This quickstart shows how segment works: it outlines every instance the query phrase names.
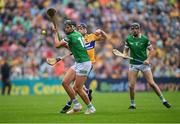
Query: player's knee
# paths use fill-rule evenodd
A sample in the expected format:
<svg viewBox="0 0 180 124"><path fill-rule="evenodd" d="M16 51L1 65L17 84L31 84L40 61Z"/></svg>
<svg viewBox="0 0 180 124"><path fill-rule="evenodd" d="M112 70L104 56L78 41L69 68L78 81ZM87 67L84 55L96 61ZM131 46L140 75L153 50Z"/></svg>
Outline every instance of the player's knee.
<svg viewBox="0 0 180 124"><path fill-rule="evenodd" d="M62 81L62 86L64 87L68 87L69 86L69 82L65 80Z"/></svg>
<svg viewBox="0 0 180 124"><path fill-rule="evenodd" d="M74 86L73 89L77 94L78 92L78 88Z"/></svg>
<svg viewBox="0 0 180 124"><path fill-rule="evenodd" d="M81 94L83 92L83 88L73 87L74 91L79 94Z"/></svg>

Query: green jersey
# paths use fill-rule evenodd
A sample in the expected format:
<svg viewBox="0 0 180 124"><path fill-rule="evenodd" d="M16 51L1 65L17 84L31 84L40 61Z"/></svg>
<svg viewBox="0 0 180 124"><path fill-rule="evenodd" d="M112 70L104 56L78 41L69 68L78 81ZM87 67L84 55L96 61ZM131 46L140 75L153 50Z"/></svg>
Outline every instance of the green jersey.
<svg viewBox="0 0 180 124"><path fill-rule="evenodd" d="M151 46L151 44L147 37L144 35L139 34L141 35L137 38L136 38L132 35L128 35L128 36L125 43L125 47L130 49L130 56L134 58L135 59L137 59L143 61L147 59L147 48ZM137 65L142 64L133 60L130 60L130 64L134 64Z"/></svg>
<svg viewBox="0 0 180 124"><path fill-rule="evenodd" d="M72 53L74 57L76 62L78 63L87 62L85 61L90 61L87 51L84 46L84 41L83 37L79 32L75 31L73 32L69 34L68 34L66 38L64 38L64 41L68 43L69 48Z"/></svg>

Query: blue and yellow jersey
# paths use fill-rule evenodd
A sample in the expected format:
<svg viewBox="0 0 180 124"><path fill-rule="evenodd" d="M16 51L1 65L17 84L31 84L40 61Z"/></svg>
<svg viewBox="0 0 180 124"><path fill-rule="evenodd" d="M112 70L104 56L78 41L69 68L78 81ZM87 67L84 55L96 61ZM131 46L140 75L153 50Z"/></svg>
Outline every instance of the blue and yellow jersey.
<svg viewBox="0 0 180 124"><path fill-rule="evenodd" d="M84 35L85 43L85 47L87 50L89 57L92 63L93 62L94 64L95 60L95 42L100 39L99 37L92 33L90 34L89 34L85 36Z"/></svg>

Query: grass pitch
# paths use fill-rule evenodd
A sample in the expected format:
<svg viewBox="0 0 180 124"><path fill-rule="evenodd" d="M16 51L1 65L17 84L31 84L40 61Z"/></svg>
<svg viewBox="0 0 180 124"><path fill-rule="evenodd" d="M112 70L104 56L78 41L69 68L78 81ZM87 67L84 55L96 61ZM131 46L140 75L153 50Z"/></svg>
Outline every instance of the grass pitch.
<svg viewBox="0 0 180 124"><path fill-rule="evenodd" d="M180 92L165 92L164 95L172 105L172 109L168 109L164 107L159 99L154 92L137 92L136 97L137 110L128 110L129 104L129 97L128 93L97 93L97 92L93 94L93 103L98 111L92 115L84 115L84 111L86 110L86 106L80 101L84 107L82 112L71 115L62 114L58 113L59 109L63 107L66 102L68 98L67 95L42 96L0 96L0 123L7 123L5 122L13 123L11 122L18 123L30 123L34 122L39 123L176 123L180 122Z"/></svg>

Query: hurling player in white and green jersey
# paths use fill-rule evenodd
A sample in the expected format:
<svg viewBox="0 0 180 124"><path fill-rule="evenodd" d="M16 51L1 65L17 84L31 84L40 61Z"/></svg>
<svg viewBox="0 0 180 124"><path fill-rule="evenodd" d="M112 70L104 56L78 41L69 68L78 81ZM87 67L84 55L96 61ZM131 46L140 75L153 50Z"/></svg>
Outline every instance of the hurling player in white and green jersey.
<svg viewBox="0 0 180 124"><path fill-rule="evenodd" d="M92 68L92 64L89 58L87 51L84 46L84 41L83 37L80 33L75 30L74 23L70 20L66 20L64 23L64 30L66 34L66 37L62 39L61 37L58 37L58 33L57 31L53 31L55 32L55 38L54 43L57 48L61 46L63 46L67 45L68 47L75 59L75 64L70 68L69 68L64 77L62 81L62 84L64 88L69 96L71 100L74 104L74 108L67 112L67 114L69 114L74 113L82 110L82 106L78 101L76 98L76 93L80 96L87 106L87 111L86 109L85 114L90 114L95 112L96 110L92 104L91 103L88 97L86 92L83 90L83 86L87 79L87 77ZM74 81L74 85L72 89L70 85L70 84L73 80Z"/></svg>
<svg viewBox="0 0 180 124"><path fill-rule="evenodd" d="M147 37L146 36L141 34L140 31L140 26L138 23L134 23L130 25L131 30L131 34L129 35L128 36L125 43L125 47L123 53L126 55L128 55L129 50L130 52L130 56L134 58L145 62L143 63L142 63L132 60L130 60L130 64L128 76L129 85L130 97L131 102L130 105L129 109L136 109L135 98L135 87L136 81L138 74L139 71L141 71L146 79L148 83L153 89L162 101L163 105L164 105L168 108L172 107L171 106L163 96L157 84L154 82L153 77L150 66L150 64L149 62L152 56L153 49L151 44ZM148 54L147 52L148 49Z"/></svg>

